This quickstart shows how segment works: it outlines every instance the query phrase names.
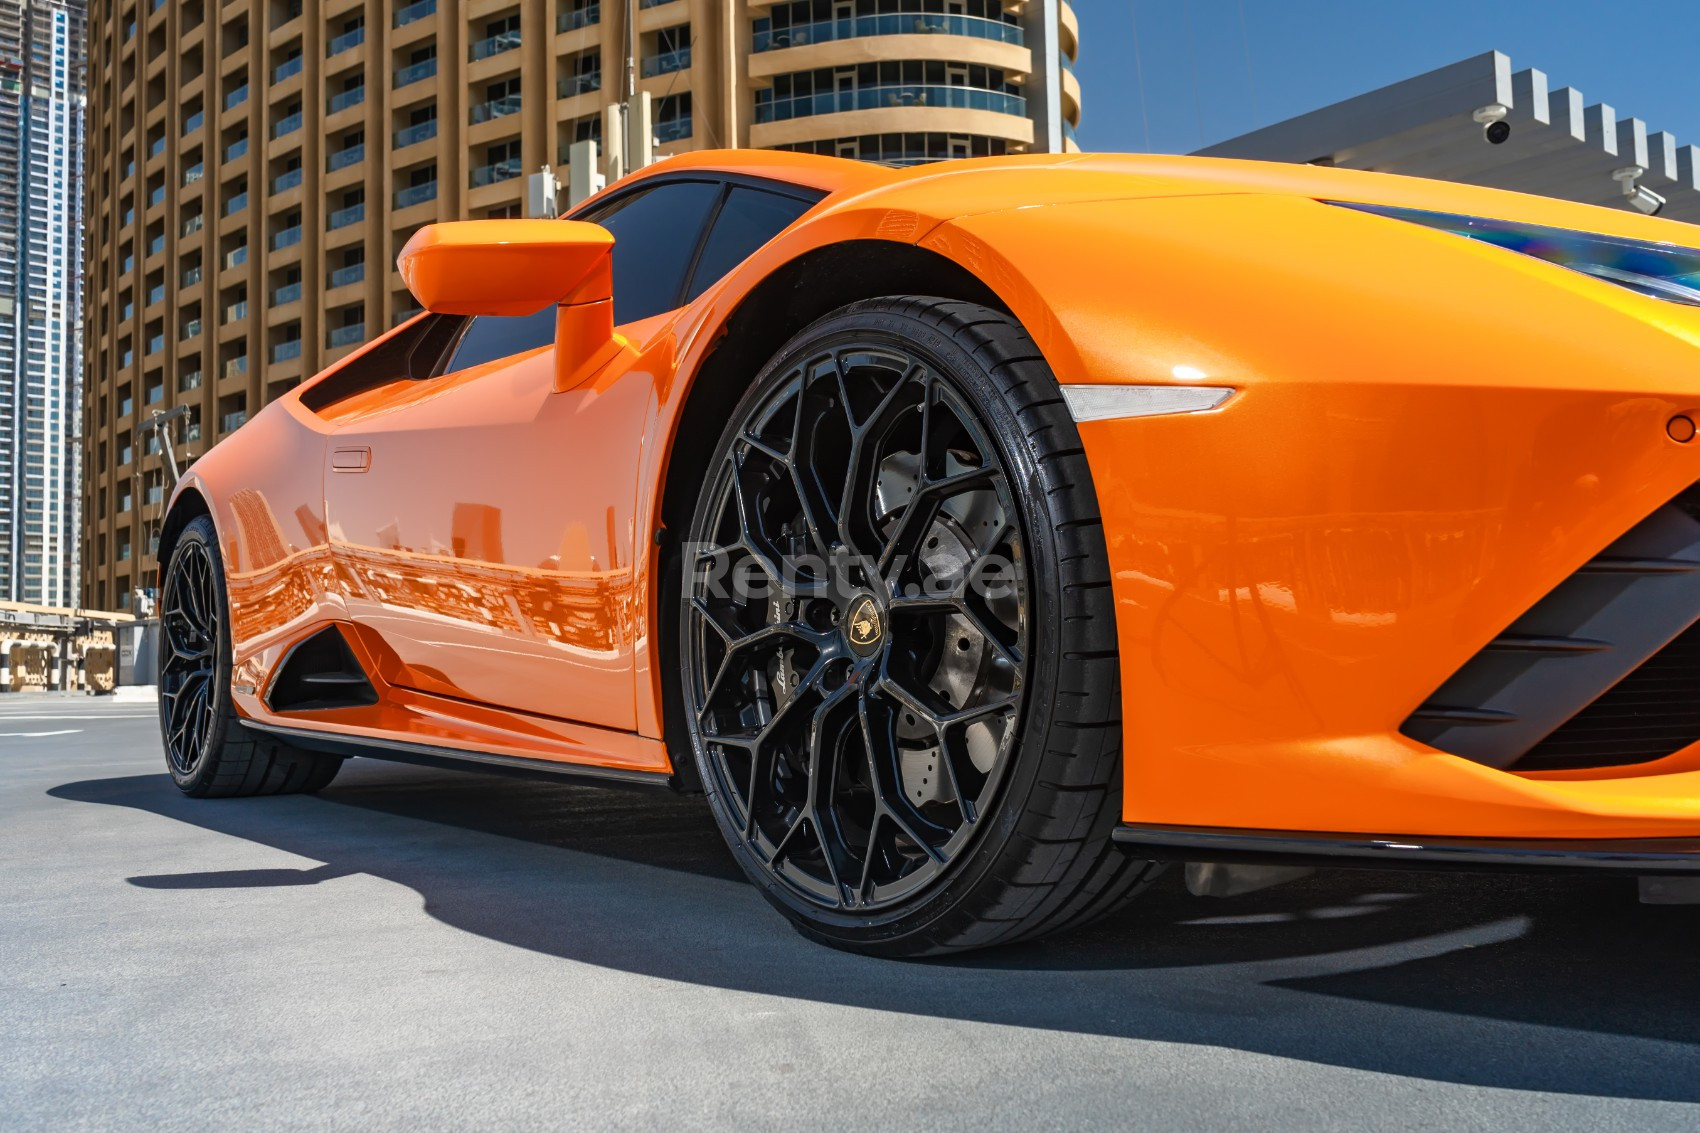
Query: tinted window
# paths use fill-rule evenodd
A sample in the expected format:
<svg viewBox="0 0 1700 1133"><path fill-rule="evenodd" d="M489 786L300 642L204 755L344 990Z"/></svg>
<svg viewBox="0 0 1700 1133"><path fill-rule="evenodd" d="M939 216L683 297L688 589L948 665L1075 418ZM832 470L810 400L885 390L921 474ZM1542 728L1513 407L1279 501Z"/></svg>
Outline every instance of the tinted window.
<svg viewBox="0 0 1700 1133"><path fill-rule="evenodd" d="M662 185L622 197L594 211L573 218L603 224L616 238L613 256L615 318L625 324L679 307L684 278L707 216L722 187L716 183L688 182ZM465 332L448 370L456 371L552 344L556 310L552 305L533 315L520 317L479 317Z"/></svg>
<svg viewBox="0 0 1700 1133"><path fill-rule="evenodd" d="M717 217L694 274L687 301L694 299L810 208L813 203L749 188L734 187Z"/></svg>
<svg viewBox="0 0 1700 1133"><path fill-rule="evenodd" d="M462 336L448 370L457 371L553 344L557 309L552 303L533 315L514 317L476 317Z"/></svg>
<svg viewBox="0 0 1700 1133"><path fill-rule="evenodd" d="M613 255L615 319L624 324L680 307L685 278L708 214L722 189L718 183L687 182L663 185L619 199L579 218L603 225L616 239Z"/></svg>

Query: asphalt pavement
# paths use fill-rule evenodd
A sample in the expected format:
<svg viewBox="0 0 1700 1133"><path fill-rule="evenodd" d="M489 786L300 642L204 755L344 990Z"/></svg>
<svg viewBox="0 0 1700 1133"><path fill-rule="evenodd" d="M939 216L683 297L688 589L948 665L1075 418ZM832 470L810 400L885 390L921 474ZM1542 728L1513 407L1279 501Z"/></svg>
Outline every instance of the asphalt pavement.
<svg viewBox="0 0 1700 1133"><path fill-rule="evenodd" d="M1589 1130L1700 1128L1700 907L1641 907L1631 881L1336 871L1239 899L1190 898L1172 874L1123 915L1074 936L942 962L902 963L850 957L803 941L739 877L702 802L354 760L320 797L211 801L182 799L165 774L151 705L85 697L0 695L0 1129L740 1129Z"/></svg>

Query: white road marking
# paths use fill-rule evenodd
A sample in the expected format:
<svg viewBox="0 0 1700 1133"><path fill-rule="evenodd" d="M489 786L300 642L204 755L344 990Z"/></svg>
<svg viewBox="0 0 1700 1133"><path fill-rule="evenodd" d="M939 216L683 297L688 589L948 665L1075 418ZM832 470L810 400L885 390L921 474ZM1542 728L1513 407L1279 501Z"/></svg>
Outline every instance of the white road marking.
<svg viewBox="0 0 1700 1133"><path fill-rule="evenodd" d="M157 718L157 713L119 714L79 715L9 715L0 711L0 722L19 721L37 722L42 721L95 721L117 719L150 719Z"/></svg>
<svg viewBox="0 0 1700 1133"><path fill-rule="evenodd" d="M21 738L39 738L75 734L79 734L83 729L67 729L48 731L0 733L0 738L12 737Z"/></svg>

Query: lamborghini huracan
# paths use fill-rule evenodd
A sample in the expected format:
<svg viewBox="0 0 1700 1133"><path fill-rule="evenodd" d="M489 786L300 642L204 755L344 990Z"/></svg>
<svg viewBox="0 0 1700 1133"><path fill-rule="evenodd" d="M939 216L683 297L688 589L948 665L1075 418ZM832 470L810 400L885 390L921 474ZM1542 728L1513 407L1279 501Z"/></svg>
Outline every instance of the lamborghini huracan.
<svg viewBox="0 0 1700 1133"><path fill-rule="evenodd" d="M160 542L161 728L171 776L189 796L239 796L324 789L346 757L365 756L702 793L743 871L804 934L831 945L887 956L929 955L1032 938L1102 917L1176 861L1618 870L1632 877L1700 873L1700 230L1658 218L1478 188L1335 169L1184 158L1058 155L964 160L902 170L813 155L740 151L676 156L611 185L562 219L441 222L413 235L397 265L422 312L281 397L193 464L173 494Z"/></svg>

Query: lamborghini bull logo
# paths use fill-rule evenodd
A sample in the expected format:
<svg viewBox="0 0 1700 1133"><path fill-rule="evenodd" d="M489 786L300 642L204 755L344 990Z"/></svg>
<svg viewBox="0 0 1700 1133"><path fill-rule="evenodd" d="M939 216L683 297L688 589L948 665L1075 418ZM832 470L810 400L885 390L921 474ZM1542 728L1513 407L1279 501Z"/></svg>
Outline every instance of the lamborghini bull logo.
<svg viewBox="0 0 1700 1133"><path fill-rule="evenodd" d="M873 599L865 595L852 602L847 617L848 637L851 646L861 652L869 651L878 646L883 630L880 613Z"/></svg>

